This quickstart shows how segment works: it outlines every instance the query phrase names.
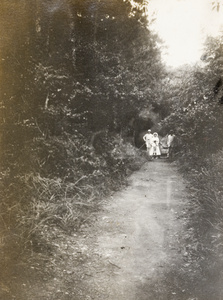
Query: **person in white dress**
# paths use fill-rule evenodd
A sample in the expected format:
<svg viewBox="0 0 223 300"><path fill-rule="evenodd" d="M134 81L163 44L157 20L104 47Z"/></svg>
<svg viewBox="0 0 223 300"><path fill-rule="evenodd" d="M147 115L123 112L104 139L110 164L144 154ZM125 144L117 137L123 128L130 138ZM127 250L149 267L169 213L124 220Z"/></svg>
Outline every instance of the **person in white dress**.
<svg viewBox="0 0 223 300"><path fill-rule="evenodd" d="M153 137L152 142L153 153L152 155L156 158L160 157L161 155L160 146L159 148L160 141L157 133L155 133L157 132L153 133Z"/></svg>
<svg viewBox="0 0 223 300"><path fill-rule="evenodd" d="M143 136L143 140L144 140L146 145L147 151L150 157L151 156L153 155L153 146L152 148L153 140L153 133L152 135L150 128L148 131L148 133L147 133Z"/></svg>

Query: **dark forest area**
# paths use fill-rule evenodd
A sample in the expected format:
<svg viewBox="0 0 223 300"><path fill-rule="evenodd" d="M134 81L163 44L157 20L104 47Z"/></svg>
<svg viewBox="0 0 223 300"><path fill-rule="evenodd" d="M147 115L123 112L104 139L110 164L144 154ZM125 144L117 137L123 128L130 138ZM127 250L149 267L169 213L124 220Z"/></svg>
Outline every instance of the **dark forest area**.
<svg viewBox="0 0 223 300"><path fill-rule="evenodd" d="M1 96L0 101L0 140L1 172L0 233L1 237L0 254L1 281L7 286L14 266L34 253L49 255L53 251L51 241L60 231L69 234L78 231L81 226L91 221L92 214L99 209L101 198L124 185L126 176L138 169L147 160L143 146L142 135L148 128L153 128L163 137L172 129L177 137L174 162L191 183L191 200L195 208L188 212L195 230L193 237L202 245L203 256L211 254L213 259L205 270L208 276L220 276L222 268L215 268L217 264L222 264L223 250L222 236L223 198L222 178L223 168L223 85L222 81L223 63L222 37L207 39L200 65L169 69L163 63L161 58L162 40L151 31L146 12L146 1L140 0L134 2L121 0L57 0L53 1L31 0L12 1L1 0L0 9L1 56L0 67Z"/></svg>
<svg viewBox="0 0 223 300"><path fill-rule="evenodd" d="M146 19L143 15L143 7L133 10L129 2L115 1L111 2L103 1L59 1L45 4L41 1L23 1L23 5L6 1L1 4L4 17L2 26L5 31L1 65L2 75L1 124L2 132L1 145L3 184L8 198L6 202L11 202L15 214L25 209L29 214L31 209L33 216L26 216L32 224L34 218L37 223L27 227L30 232L46 221L59 223L63 226L77 226L82 220L82 216L69 216L71 206L75 213L76 207L72 202L93 199L97 196L116 186L126 172L127 166L137 153L134 147L137 134L144 128L138 128L140 111L148 107L153 108L153 103L157 105L155 98L157 88L163 75L163 69L157 44L158 37L149 32L146 26ZM145 126L153 124L153 120L145 120ZM47 213L46 206L48 207L50 216ZM57 203L58 207L50 207Z"/></svg>

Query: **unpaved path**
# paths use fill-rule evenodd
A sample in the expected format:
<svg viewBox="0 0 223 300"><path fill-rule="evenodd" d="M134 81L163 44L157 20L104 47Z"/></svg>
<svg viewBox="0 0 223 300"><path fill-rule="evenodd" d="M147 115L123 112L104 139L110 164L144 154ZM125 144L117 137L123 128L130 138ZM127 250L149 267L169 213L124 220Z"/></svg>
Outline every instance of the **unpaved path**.
<svg viewBox="0 0 223 300"><path fill-rule="evenodd" d="M121 191L115 193L109 198L103 201L101 211L95 214L95 222L91 227L83 226L80 235L67 236L56 234L55 239L55 246L57 250L46 264L51 275L40 278L34 282L30 282L30 286L27 299L38 300L85 300L89 299L104 300L182 300L197 299L193 294L191 285L187 283L186 277L195 278L196 272L188 259L188 253L182 238L185 234L186 219L184 210L187 203L187 194L184 181L174 165L163 159L148 162L138 171L133 173L128 180L128 186ZM199 299L204 300L205 297Z"/></svg>
<svg viewBox="0 0 223 300"><path fill-rule="evenodd" d="M145 164L140 171L133 173L129 180L129 186L123 190L116 193L104 203L104 210L99 216L95 227L97 236L92 253L93 260L89 264L88 277L85 288L90 291L89 299L130 300L183 299L188 299L190 292L183 289L178 278L173 278L174 269L184 265L185 250L181 246L180 238L183 228L183 219L178 217L184 207L187 196L183 180L174 166L163 160L157 160Z"/></svg>

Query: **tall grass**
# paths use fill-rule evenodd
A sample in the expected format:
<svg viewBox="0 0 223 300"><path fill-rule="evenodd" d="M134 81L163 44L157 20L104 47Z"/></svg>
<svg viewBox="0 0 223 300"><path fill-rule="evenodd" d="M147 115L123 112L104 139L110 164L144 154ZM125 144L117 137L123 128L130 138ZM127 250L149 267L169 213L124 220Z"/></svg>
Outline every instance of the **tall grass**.
<svg viewBox="0 0 223 300"><path fill-rule="evenodd" d="M78 230L82 224L89 222L92 216L99 208L101 199L114 190L120 187L124 182L125 177L129 170L137 168L144 160L140 158L136 149L117 135L110 135L108 139L105 133L101 133L101 138L91 146L90 141L79 134L53 137L49 139L42 137L34 140L29 146L27 153L26 162L28 165L22 173L16 172L17 175L13 177L12 172L8 171L2 172L2 182L3 186L2 193L2 199L6 199L1 203L1 209L0 222L3 224L1 234L3 241L9 233L9 223L16 236L20 237L16 242L20 248L20 253L31 247L33 251L49 251L51 247L50 234L55 228L68 234ZM9 245L0 246L6 250L9 249ZM14 247L12 241L10 248ZM35 151L30 151L30 149L35 149Z"/></svg>

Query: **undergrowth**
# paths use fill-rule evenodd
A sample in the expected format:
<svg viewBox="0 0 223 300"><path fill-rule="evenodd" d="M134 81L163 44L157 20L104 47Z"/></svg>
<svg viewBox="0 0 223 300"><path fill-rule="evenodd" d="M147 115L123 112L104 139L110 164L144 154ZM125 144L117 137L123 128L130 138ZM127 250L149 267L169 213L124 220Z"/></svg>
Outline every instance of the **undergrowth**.
<svg viewBox="0 0 223 300"><path fill-rule="evenodd" d="M166 118L162 124L164 128L170 128L174 129L178 141L176 158L179 168L186 178L189 183L188 187L190 196L190 210L187 211L187 216L189 220L189 225L193 230L194 234L191 238L191 241L196 240L201 246L197 251L197 255L200 259L199 263L202 271L202 276L210 281L210 285L216 286L216 278L222 278L223 238L223 199L222 176L223 172L222 115L218 100L215 95L210 95L208 99L195 94L194 98L182 97L181 105L170 115Z"/></svg>
<svg viewBox="0 0 223 300"><path fill-rule="evenodd" d="M179 165L181 170L189 183L189 198L190 208L187 212L189 237L188 243L193 247L199 245L193 255L193 266L197 266L201 279L197 284L203 292L206 290L208 281L209 290L211 290L213 299L217 299L222 290L223 266L223 200L222 174L223 170L223 150L219 150L218 152L211 154L207 157L191 156L187 159L187 154L179 160ZM192 236L190 230L194 230Z"/></svg>
<svg viewBox="0 0 223 300"><path fill-rule="evenodd" d="M50 251L50 232L56 228L66 234L78 231L81 225L90 222L91 217L99 208L101 199L124 184L126 174L138 168L144 159L139 159L139 153L131 144L127 143L117 134L109 134L105 132L99 132L97 136L93 141L78 133L48 138L44 137L37 138L29 145L21 167L22 172L17 171L13 174L12 169L6 168L1 172L2 196L0 221L1 225L1 251L8 253L14 252L17 256L22 254L26 249L39 252Z"/></svg>
<svg viewBox="0 0 223 300"><path fill-rule="evenodd" d="M213 231L218 235L212 236L211 241L212 245L218 244L218 248L221 244L221 253L218 255L223 255L222 241L223 227L223 190L222 183L223 161L223 150L220 150L216 153L209 156L211 157L201 158L196 158L196 163L193 164L184 162L184 164L180 159L181 165L181 170L185 172L186 169L186 175L189 180L191 185L190 189L193 196L194 200L200 209L197 218L199 222L204 228L200 230L205 234Z"/></svg>

